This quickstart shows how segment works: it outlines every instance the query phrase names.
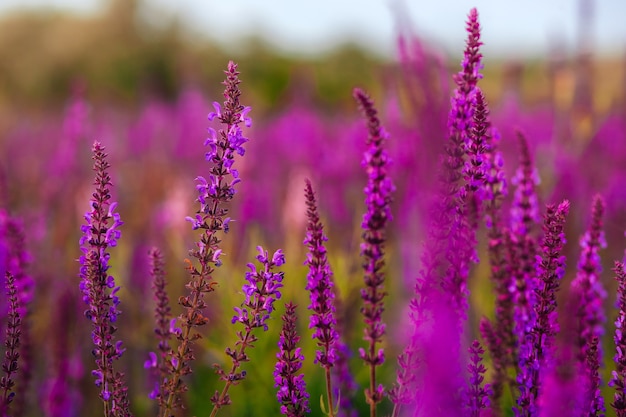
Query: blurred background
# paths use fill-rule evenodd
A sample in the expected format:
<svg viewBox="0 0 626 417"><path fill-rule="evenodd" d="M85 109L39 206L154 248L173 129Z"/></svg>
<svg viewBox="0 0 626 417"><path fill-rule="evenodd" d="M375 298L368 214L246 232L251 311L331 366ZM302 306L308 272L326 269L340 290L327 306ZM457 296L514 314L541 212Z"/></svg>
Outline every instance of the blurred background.
<svg viewBox="0 0 626 417"><path fill-rule="evenodd" d="M119 246L113 252L112 271L121 286L122 311L119 335L129 349L121 361L129 379L135 415L153 415L154 404L146 397L153 387L141 365L154 346L151 314L150 295L146 250L158 244L165 254L172 301L182 294L187 277L182 264L197 236L183 219L196 211L194 178L207 172L203 146L212 101L222 101L224 70L229 59L239 63L243 104L252 106L253 127L240 170L242 179L231 211L236 221L223 245L228 256L219 272L220 294L209 312L213 320L203 340L188 399L190 412L204 415L207 394L218 384L211 364L227 362L222 349L235 338L230 321L233 305L239 305L244 266L259 243L287 252L285 298L298 301L303 340L308 340L303 239L304 235L303 177L311 177L318 191L320 210L328 230L331 261L342 300L341 315L352 349L361 346L359 244L365 175L359 166L367 134L351 94L356 85L369 90L377 102L383 123L390 133L389 150L394 162L391 174L397 186L389 243L389 291L394 300L386 312L391 319L388 359L402 349L402 313L419 266L429 194L436 179L437 162L446 134L450 95L463 53L466 15L476 5L483 30L484 78L479 82L490 103L494 124L501 132L506 174L511 178L517 166L516 128L526 132L542 179L539 190L541 204L567 198L573 202L568 227L568 280L574 275L579 239L588 221L592 194L602 192L607 201L605 268L623 255L626 214L626 43L626 2L621 0L431 1L405 0L318 0L314 2L235 0L0 0L0 206L23 223L32 260L28 270L34 279L33 346L44 346L34 361L32 386L23 398L37 399L25 415L95 415L100 406L93 384L88 321L82 317L84 306L78 296L78 239L92 185L90 149L94 139L102 141L110 154L113 195L125 224ZM280 319L274 318L269 336L260 342L245 383L233 393L234 406L223 415L272 415L278 413L270 377ZM470 325L492 312L492 295L485 261L474 272ZM304 367L314 400L322 393L322 377L310 362ZM393 382L395 361L388 360L382 374L385 385ZM358 383L368 378L355 358L350 361ZM65 410L73 403L72 414L54 414L54 404ZM361 393L350 395L364 412ZM253 404L245 399L257 395L268 400ZM304 352L311 359L315 348L309 343ZM479 253L486 259L483 237Z"/></svg>

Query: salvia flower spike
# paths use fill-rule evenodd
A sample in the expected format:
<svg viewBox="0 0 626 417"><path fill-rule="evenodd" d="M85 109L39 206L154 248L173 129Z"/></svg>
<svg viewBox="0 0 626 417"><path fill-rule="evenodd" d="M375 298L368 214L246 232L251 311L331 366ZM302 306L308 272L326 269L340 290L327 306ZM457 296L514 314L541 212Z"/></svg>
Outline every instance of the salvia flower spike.
<svg viewBox="0 0 626 417"><path fill-rule="evenodd" d="M470 261L478 261L475 249L475 228L469 218L469 208L475 196L472 190L481 190L485 177L483 162L484 143L482 127L472 130L478 80L482 77L480 73L482 55L480 51L480 27L477 10L473 8L469 13L466 29L468 35L461 70L455 77L457 87L453 94L448 120L448 139L444 146L445 155L443 160L442 183L443 189L442 202L445 227L449 232L446 259L449 265L442 283L460 319L466 316L468 291L467 284ZM465 187L462 182L464 178L468 181ZM469 155L469 162L464 158Z"/></svg>
<svg viewBox="0 0 626 417"><path fill-rule="evenodd" d="M534 307L536 317L535 322L530 332L525 339L521 341L519 353L520 371L518 375L518 386L520 393L517 402L519 407L516 411L517 415L527 417L533 416L537 411L537 400L541 387L541 371L546 368L546 363L553 353L554 338L558 331L556 304L556 294L565 271L565 258L562 254L563 247L566 243L564 231L565 222L569 209L569 202L566 200L558 205L547 205L543 229L544 233L542 244L542 255L537 257L536 271L538 276L537 301Z"/></svg>
<svg viewBox="0 0 626 417"><path fill-rule="evenodd" d="M602 269L599 251L606 246L602 225L605 206L603 199L599 195L595 195L592 205L592 218L590 226L580 241L581 251L576 278L572 281L570 293L576 314L577 358L580 368L586 370L589 377L594 379L588 381L588 387L597 387L600 383L600 379L598 369L588 369L588 365L599 366L602 362L602 350L598 343L591 353L593 339L600 340L604 334L603 327L606 320L603 309L603 302L606 297L606 293L600 280ZM602 397L596 397L595 389L590 389L587 403L594 409L604 408ZM590 355L597 355L594 360Z"/></svg>
<svg viewBox="0 0 626 417"><path fill-rule="evenodd" d="M278 388L277 398L281 406L281 413L286 416L291 417L301 417L305 415L310 411L308 403L309 395L306 390L306 384L304 380L304 374L298 373L301 369L304 356L301 351L301 348L297 346L300 339L297 333L296 326L296 306L292 303L287 303L285 312L282 318L283 324L278 344L279 348L274 373L275 387Z"/></svg>
<svg viewBox="0 0 626 417"><path fill-rule="evenodd" d="M328 409L331 417L334 415L333 394L331 378L331 370L338 358L337 346L339 338L337 330L336 309L334 303L335 295L333 288L332 272L326 254L326 248L324 243L327 239L324 233L322 224L318 213L315 195L310 181L306 180L305 189L305 199L308 219L306 235L304 242L308 248L307 259L304 263L309 266L306 288L309 292L311 301L309 308L312 312L309 328L315 329L313 335L319 348L316 354L315 362L320 364L325 370L327 393Z"/></svg>
<svg viewBox="0 0 626 417"><path fill-rule="evenodd" d="M209 136L204 143L208 150L205 156L210 165L208 179L202 176L196 177L199 208L195 217L187 217L195 231L199 229L203 232L195 250L190 251L191 256L197 260L198 266L189 261L187 267L191 277L187 287L190 295L180 297L179 302L187 311L180 316L181 331L177 336L179 343L172 361L172 370L167 387L168 395L165 405L166 413L181 406L181 395L187 389L180 377L192 373L190 364L195 358L192 348L193 342L202 336L193 329L205 325L209 320L203 315L206 307L205 294L213 292L216 283L213 279L214 270L221 265L223 253L220 248L221 238L219 232L228 233L230 220L228 205L235 195L235 186L240 180L238 171L233 166L237 155L243 156L245 152L243 145L248 141L240 125L251 126L251 120L247 115L251 108L240 105L239 74L236 63L231 62L227 65L223 106L214 102L215 111L208 115L209 121L218 120L223 127L217 132L210 127Z"/></svg>
<svg viewBox="0 0 626 417"><path fill-rule="evenodd" d="M119 228L123 223L115 211L117 203L111 201L110 189L112 185L108 170L110 166L103 146L96 141L93 146L93 153L95 177L95 190L90 201L90 210L85 213L86 224L81 226L82 236L79 241L83 254L80 258L80 288L83 294L83 300L88 307L84 314L93 324L92 339L95 346L94 353L97 368L92 373L100 390L100 397L104 404L105 415L130 415L127 392L122 373L114 371L113 363L121 357L124 351L121 341L117 341L115 337L117 319L120 312L118 308L120 301L117 295L120 287L116 286L114 277L108 274L110 255L107 248L116 246L121 234Z"/></svg>
<svg viewBox="0 0 626 417"><path fill-rule="evenodd" d="M226 373L220 366L216 365L217 372L221 380L226 382L221 392L217 391L211 398L213 406L211 417L215 416L219 409L231 403L228 393L230 387L237 384L245 378L247 372L239 370L243 363L250 360L246 353L246 348L253 347L258 338L253 334L254 329L263 328L264 332L268 330L268 321L274 309L274 302L282 296L281 292L283 277L283 272L274 272L275 268L284 265L285 261L283 252L280 248L270 257L267 252L260 245L257 249L259 253L256 258L263 266L263 270L257 270L256 266L250 262L247 266L251 270L245 274L246 283L242 288L245 300L240 307L234 307L235 314L231 320L232 324L241 323L244 327L244 331L237 332L238 340L234 349L226 348L226 354L231 358L232 364L230 371Z"/></svg>
<svg viewBox="0 0 626 417"><path fill-rule="evenodd" d="M361 254L363 258L365 288L360 292L365 305L361 309L365 321L364 339L369 345L366 349L360 348L360 357L370 366L370 385L366 392L367 401L370 405L370 413L372 417L376 415L376 404L382 400L384 390L382 385L376 386L376 367L384 363L384 353L382 349L376 351L376 345L382 342L385 331L385 325L381 319L384 308L383 300L386 294L384 290L384 258L385 228L392 218L390 205L395 187L388 174L390 160L384 146L387 135L380 123L374 104L367 94L358 88L353 93L367 122L368 132L367 148L362 164L368 176L368 181L365 190L366 212L362 220L363 240L361 247Z"/></svg>

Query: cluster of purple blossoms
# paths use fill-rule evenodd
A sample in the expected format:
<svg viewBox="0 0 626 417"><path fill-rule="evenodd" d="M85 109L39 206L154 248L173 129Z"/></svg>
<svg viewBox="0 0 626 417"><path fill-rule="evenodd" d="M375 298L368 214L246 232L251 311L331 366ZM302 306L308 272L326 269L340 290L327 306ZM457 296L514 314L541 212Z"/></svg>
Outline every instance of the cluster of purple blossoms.
<svg viewBox="0 0 626 417"><path fill-rule="evenodd" d="M276 355L278 359L274 371L275 387L278 388L277 398L281 406L281 413L289 417L298 417L303 416L310 411L308 403L309 395L306 390L306 384L304 380L304 374L297 372L301 369L304 356L297 345L300 339L296 330L296 314L295 312L296 306L292 303L285 304L286 310L282 318L283 324L278 344L279 351Z"/></svg>
<svg viewBox="0 0 626 417"><path fill-rule="evenodd" d="M110 166L106 159L107 155L101 143L95 142L93 146L94 171L96 175L94 184L96 188L90 201L90 210L85 215L86 224L80 227L83 235L79 241L83 254L80 258L80 288L83 294L83 301L89 306L84 315L93 323L92 339L95 346L94 353L97 368L92 372L96 379L96 385L101 388L100 397L104 403L105 415L129 415L129 407L126 389L123 383L123 374L113 371L113 361L119 359L123 353L122 342L115 340L116 323L119 313L118 306L120 302L117 293L121 287L116 286L114 277L108 274L110 255L107 248L116 246L121 234L119 228L123 223L115 209L118 204L111 202L110 188L112 184L107 170Z"/></svg>

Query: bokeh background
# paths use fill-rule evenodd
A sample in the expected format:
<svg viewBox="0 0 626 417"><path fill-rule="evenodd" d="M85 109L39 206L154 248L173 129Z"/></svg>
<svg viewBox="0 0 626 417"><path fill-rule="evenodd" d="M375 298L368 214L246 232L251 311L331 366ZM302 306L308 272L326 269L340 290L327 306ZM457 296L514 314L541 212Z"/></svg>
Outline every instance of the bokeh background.
<svg viewBox="0 0 626 417"><path fill-rule="evenodd" d="M52 404L62 404L68 415L97 415L100 406L92 383L89 330L78 291L78 238L92 183L90 150L93 140L100 140L109 150L115 197L125 224L120 244L113 252L113 272L121 286L122 310L119 335L128 348L120 367L126 370L135 414L153 415L153 403L146 397L152 387L142 365L153 346L152 303L147 268L147 249L157 244L166 255L172 301L184 292L184 259L197 238L183 219L195 212L194 178L207 172L202 146L213 101L221 101L223 70L230 59L239 63L243 104L253 106L251 140L241 164L242 181L231 210L236 221L224 244L228 257L219 274L220 289L211 306L212 321L204 333L188 399L189 415L207 415L207 397L219 387L211 363L227 363L223 350L236 337L230 322L232 306L240 303L244 264L252 259L257 243L287 253L285 299L296 299L307 359L314 355L307 326L303 237L304 227L303 178L311 177L318 191L342 305L340 312L352 348L361 347L359 235L365 177L360 167L366 132L350 93L356 85L369 90L379 106L382 120L392 136L388 144L395 163L392 173L398 189L389 246L390 333L383 382L388 385L394 380L395 355L402 347L402 312L419 265L419 249L423 240L427 199L435 181L437 156L446 134L446 121L453 74L458 71L465 39L464 22L470 7L477 6L483 28L484 78L480 83L489 100L495 125L500 129L507 173L511 176L518 160L514 129L526 131L542 177L541 203L568 197L574 202L568 228L569 279L574 274L578 238L587 223L592 194L602 192L607 200L607 265L620 258L624 248L626 157L626 3L620 0L498 1L330 1L304 2L235 0L228 1L106 0L1 0L0 5L0 158L2 207L23 223L31 262L28 270L35 282L32 318L33 381L26 394L26 416L55 415ZM275 415L278 411L271 375L280 320L275 316L272 329L256 346L245 383L233 389L233 405L221 415ZM470 325L494 309L485 264L476 268ZM304 368L311 391L313 415L321 415L317 402L322 390L322 374L309 360ZM355 359L350 362L358 384L367 381L364 370ZM362 392L354 393L356 408L364 412ZM606 286L615 287L607 274Z"/></svg>

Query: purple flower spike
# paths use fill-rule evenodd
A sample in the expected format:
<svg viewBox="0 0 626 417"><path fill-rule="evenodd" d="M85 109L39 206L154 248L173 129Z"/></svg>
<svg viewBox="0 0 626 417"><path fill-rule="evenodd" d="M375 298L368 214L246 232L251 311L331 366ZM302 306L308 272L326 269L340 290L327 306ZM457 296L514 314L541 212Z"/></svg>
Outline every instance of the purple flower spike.
<svg viewBox="0 0 626 417"><path fill-rule="evenodd" d="M276 300L281 298L281 292L283 276L283 272L274 272L274 268L283 265L285 261L282 250L277 250L271 257L261 246L257 247L259 254L256 258L264 268L259 271L253 263L247 264L250 271L245 274L246 283L242 288L245 298L240 308L234 307L236 314L232 319L232 324L241 323L244 327L244 331L237 331L238 340L233 348L226 348L226 354L232 359L232 366L229 372L225 372L219 365L215 365L217 373L221 380L225 381L225 386L221 392L217 391L210 399L214 407L210 415L214 417L219 409L231 403L228 391L231 386L245 379L246 371L239 371L242 363L250 361L245 349L253 347L258 338L253 333L254 329L261 328L265 331L269 330L267 321L274 310L273 304Z"/></svg>
<svg viewBox="0 0 626 417"><path fill-rule="evenodd" d="M317 340L317 344L322 349L317 351L315 362L326 368L332 367L337 359L336 344L339 337L335 329L337 324L335 317L334 294L333 289L332 272L328 263L324 243L327 239L324 233L317 209L315 195L310 182L307 179L305 190L308 220L306 237L304 241L309 250L305 263L309 268L306 288L310 293L311 304L309 308L313 313L311 317L309 328L314 328L313 338Z"/></svg>
<svg viewBox="0 0 626 417"><path fill-rule="evenodd" d="M313 312L310 321L309 328L314 328L313 338L317 340L318 349L316 353L315 363L319 363L325 370L326 375L328 410L333 410L333 391L331 385L331 369L338 359L337 348L339 337L337 330L336 309L334 303L335 296L333 288L332 272L329 265L324 244L327 238L324 234L323 227L319 217L314 192L310 181L306 179L305 194L308 221L306 237L304 241L308 248L307 259L304 264L309 266L306 289L309 291L311 303L308 308Z"/></svg>
<svg viewBox="0 0 626 417"><path fill-rule="evenodd" d="M626 291L626 269L624 263L620 262L615 262L614 272L618 283L618 297L617 304L619 309L618 316L615 322L615 327L614 340L616 351L614 358L615 366L609 385L615 389L614 399L611 405L618 417L626 417L626 330Z"/></svg>
<svg viewBox="0 0 626 417"><path fill-rule="evenodd" d="M118 214L113 212L117 204L111 202L110 187L112 186L108 170L110 166L106 159L107 155L100 143L95 142L93 146L94 171L96 175L94 184L96 188L90 203L90 210L85 214L86 224L81 227L83 234L80 243L83 254L80 258L80 287L83 294L83 299L88 305L85 315L93 324L92 340L95 346L94 353L97 369L93 371L96 376L96 385L101 388L100 397L104 403L105 415L110 412L116 415L130 415L127 394L122 374L113 370L113 362L121 357L124 350L121 345L121 341L116 341L114 335L117 329L114 324L120 313L118 309L119 299L115 294L119 289L115 284L114 278L108 274L110 254L107 250L109 246L115 246L120 236L118 228L122 223Z"/></svg>
<svg viewBox="0 0 626 417"><path fill-rule="evenodd" d="M205 158L210 164L209 175L196 177L199 208L194 217L189 216L185 219L189 221L193 230L200 230L202 234L194 249L190 253L198 262L187 261L187 268L191 277L187 287L190 291L189 295L179 298L179 303L187 310L179 317L182 324L180 334L176 335L181 345L173 351L177 358L172 358L173 369L168 379L167 396L165 403L165 414L169 414L172 410L182 407L182 393L187 389L181 377L192 372L190 364L195 358L192 349L193 342L202 336L194 328L205 325L209 320L204 314L206 307L205 294L213 292L216 284L213 277L216 268L222 265L222 260L225 255L220 247L222 233L226 234L229 230L229 204L235 196L235 185L240 182L239 173L234 167L238 155L242 156L245 152L243 145L248 141L240 125L250 126L251 122L247 115L251 108L241 105L237 65L231 61L227 65L223 105L214 102L215 112L210 113L208 117L209 121L218 121L221 125L219 131L209 128L209 135L204 144L207 148Z"/></svg>
<svg viewBox="0 0 626 417"><path fill-rule="evenodd" d="M547 206L543 229L542 256L537 256L536 272L538 276L537 301L534 307L536 319L531 331L520 343L519 353L520 361L520 370L518 377L520 395L517 401L519 407L516 411L516 415L527 417L533 416L537 409L537 399L541 390L540 384L541 378L540 372L546 367L547 360L553 352L554 338L558 331L556 304L556 294L565 270L565 258L561 253L565 242L564 227L566 218L569 211L569 202L566 200L557 206L553 205Z"/></svg>
<svg viewBox="0 0 626 417"><path fill-rule="evenodd" d="M304 375L297 372L301 369L304 356L297 345L300 339L296 330L296 320L295 305L291 303L287 303L285 312L282 318L283 324L278 345L280 351L276 355L278 359L275 367L274 374L275 383L274 387L278 388L277 398L281 405L281 413L289 417L300 417L305 415L310 411L308 403L309 395L306 390L306 384L304 380Z"/></svg>
<svg viewBox="0 0 626 417"><path fill-rule="evenodd" d="M597 343L593 353L597 358L590 358L593 339L601 339L604 333L603 325L606 320L603 309L603 302L607 295L600 280L602 269L599 251L606 246L602 226L605 207L603 199L598 195L594 197L592 208L592 218L591 223L585 235L581 238L580 245L582 249L576 278L572 282L570 295L576 316L577 340L576 346L578 363L581 369L586 369L588 377L597 379L588 381L589 391L585 406L594 409L605 408L601 396L597 402L594 387L598 387L600 382L598 369L588 369L587 365L591 364L599 366L603 362L601 348Z"/></svg>
<svg viewBox="0 0 626 417"><path fill-rule="evenodd" d="M385 229L387 224L392 218L390 205L395 188L388 174L390 160L384 147L387 135L380 124L374 104L367 94L359 89L355 89L353 94L367 122L368 132L367 149L362 163L368 176L368 181L365 191L366 212L363 217L362 225L363 233L363 242L361 246L361 254L363 258L365 288L360 292L365 305L360 309L365 321L364 340L369 343L367 350L360 349L361 358L370 366L370 387L366 391L366 397L373 414L375 414L376 404L382 400L382 393L376 385L375 369L385 361L382 349L377 352L376 345L382 342L382 338L385 333L385 325L382 321L383 305L383 300L386 294L384 290L384 278L383 269L385 265L384 258Z"/></svg>
<svg viewBox="0 0 626 417"><path fill-rule="evenodd" d="M480 52L480 29L477 10L473 8L469 13L466 29L468 34L461 71L455 76L456 87L451 100L451 107L448 117L448 139L444 146L441 199L443 222L443 232L447 234L447 244L446 259L449 264L442 285L460 319L466 316L468 291L467 284L470 261L477 262L475 230L477 225L475 221L470 221L471 206L479 207L475 193L470 191L481 189L485 177L483 163L484 139L485 127L481 126L474 128L474 109L476 105L477 82L481 77L480 73L482 56ZM469 182L464 186L462 182L464 178ZM471 158L466 164L466 154Z"/></svg>
<svg viewBox="0 0 626 417"><path fill-rule="evenodd" d="M482 409L486 408L489 404L488 397L490 393L490 385L484 385L484 376L486 369L482 362L484 350L478 341L474 340L468 351L470 355L470 362L467 368L469 372L469 391L467 394L467 403L468 415L472 417L479 417Z"/></svg>

